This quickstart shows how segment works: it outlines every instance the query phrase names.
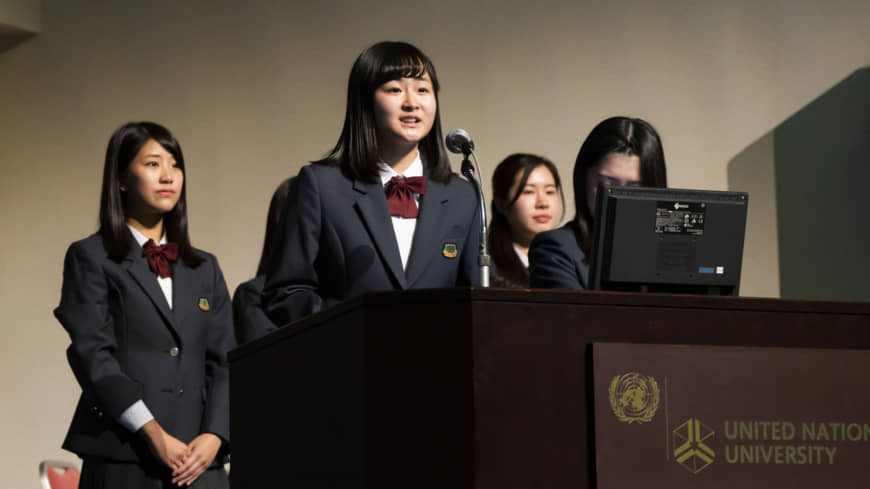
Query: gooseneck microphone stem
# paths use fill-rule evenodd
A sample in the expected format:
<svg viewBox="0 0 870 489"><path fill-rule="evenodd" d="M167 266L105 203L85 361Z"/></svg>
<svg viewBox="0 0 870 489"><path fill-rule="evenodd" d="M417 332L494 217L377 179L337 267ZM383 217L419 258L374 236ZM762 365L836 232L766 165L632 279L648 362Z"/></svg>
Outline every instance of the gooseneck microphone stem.
<svg viewBox="0 0 870 489"><path fill-rule="evenodd" d="M474 152L474 143L469 134L464 129L454 129L448 133L445 142L448 150L454 153L463 153L463 160L461 166L461 172L471 183L478 198L478 209L480 216L480 248L478 258L478 263L480 270L481 278L480 282L483 287L490 287L489 277L490 257L488 253L487 232L486 206L481 183L479 179L480 172ZM474 165L470 160L469 156L474 156Z"/></svg>
<svg viewBox="0 0 870 489"><path fill-rule="evenodd" d="M480 246L478 258L478 264L480 268L481 285L484 287L490 287L490 276L489 272L490 266L490 256L488 252L487 227L486 211L485 200L480 182L476 175L479 175L479 164L476 169L469 159L470 152L463 151L464 158L462 162L461 169L462 174L472 183L478 198L478 206L480 217Z"/></svg>

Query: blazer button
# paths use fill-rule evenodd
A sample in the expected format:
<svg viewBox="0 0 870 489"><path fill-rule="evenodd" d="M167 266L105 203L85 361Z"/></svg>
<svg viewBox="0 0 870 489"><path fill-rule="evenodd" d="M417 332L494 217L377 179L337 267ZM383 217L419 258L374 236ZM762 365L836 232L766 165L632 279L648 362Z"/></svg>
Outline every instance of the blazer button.
<svg viewBox="0 0 870 489"><path fill-rule="evenodd" d="M171 357L177 357L179 354L179 348L177 347L172 347L171 349L170 347L169 353Z"/></svg>

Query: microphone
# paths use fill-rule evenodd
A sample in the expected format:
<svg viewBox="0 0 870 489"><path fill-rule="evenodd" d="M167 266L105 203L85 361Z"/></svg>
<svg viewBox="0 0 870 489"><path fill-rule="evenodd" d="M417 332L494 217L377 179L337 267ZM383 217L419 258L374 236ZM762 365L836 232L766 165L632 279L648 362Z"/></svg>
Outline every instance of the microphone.
<svg viewBox="0 0 870 489"><path fill-rule="evenodd" d="M449 151L455 153L460 153L467 155L473 152L475 145L467 131L460 129L454 129L449 132L446 138L446 146Z"/></svg>

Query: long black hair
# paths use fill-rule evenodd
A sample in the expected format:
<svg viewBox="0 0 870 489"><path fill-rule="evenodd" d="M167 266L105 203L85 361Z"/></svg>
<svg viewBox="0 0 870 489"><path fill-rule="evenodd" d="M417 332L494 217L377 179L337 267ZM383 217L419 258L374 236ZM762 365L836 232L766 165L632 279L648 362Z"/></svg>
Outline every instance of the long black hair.
<svg viewBox="0 0 870 489"><path fill-rule="evenodd" d="M276 189L273 194L270 204L267 216L267 222L262 252L257 269L256 275L264 275L269 271L272 258L273 245L278 231L278 226L288 200L295 177L291 177L283 181Z"/></svg>
<svg viewBox="0 0 870 489"><path fill-rule="evenodd" d="M117 129L110 138L106 152L99 214L100 226L99 232L110 258L118 262L127 255L130 249L132 236L127 225L125 196L121 188L129 170L129 165L147 141L154 140L173 156L179 169L184 173L184 161L180 144L167 128L152 122L130 122ZM179 199L174 208L163 216L164 229L168 240L177 244L180 258L189 266L197 266L205 260L195 253L189 241L186 202L186 181L184 181Z"/></svg>
<svg viewBox="0 0 870 489"><path fill-rule="evenodd" d="M489 247L496 274L493 281L493 286L524 288L529 287L529 272L520 260L513 248L514 241L507 216L502 210L512 207L520 196L532 171L541 166L546 167L553 176L556 187L562 200L562 209L564 209L564 199L559 175L556 167L551 161L541 156L530 154L517 153L509 156L499 163L492 176L492 186L493 198L491 206L491 221L489 227ZM521 175L515 195L508 195L518 173Z"/></svg>
<svg viewBox="0 0 870 489"><path fill-rule="evenodd" d="M378 181L379 171L378 167L379 157L374 106L374 95L377 88L386 82L406 77L420 77L427 73L432 84L437 106L432 130L420 141L419 148L428 178L444 183L449 182L451 171L442 137L438 96L440 87L434 65L429 58L413 45L402 42L380 42L364 50L358 57L352 67L348 83L346 114L342 132L338 141L327 157L315 163L339 165L348 177L371 182Z"/></svg>
<svg viewBox="0 0 870 489"><path fill-rule="evenodd" d="M659 135L652 125L640 118L619 117L609 118L599 123L590 133L582 144L575 163L573 177L575 208L576 216L573 222L576 238L579 246L586 256L590 255L591 250L594 215L589 207L586 193L587 177L590 171L597 168L608 154L615 153L638 157L640 161L640 184L646 187L667 187L665 156Z"/></svg>

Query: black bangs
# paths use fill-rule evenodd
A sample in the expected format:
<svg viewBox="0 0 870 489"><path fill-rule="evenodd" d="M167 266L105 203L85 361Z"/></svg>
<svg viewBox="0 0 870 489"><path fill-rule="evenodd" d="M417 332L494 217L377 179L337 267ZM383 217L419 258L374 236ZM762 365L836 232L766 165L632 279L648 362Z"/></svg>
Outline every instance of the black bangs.
<svg viewBox="0 0 870 489"><path fill-rule="evenodd" d="M376 85L380 85L389 81L404 78L421 78L428 73L431 80L432 78L434 83L434 78L432 74L434 68L430 62L428 68L426 61L418 57L406 56L402 56L395 59L386 61L375 82Z"/></svg>
<svg viewBox="0 0 870 489"><path fill-rule="evenodd" d="M371 70L368 76L364 76L371 84L371 90L389 81L407 77L418 78L428 74L434 89L438 92L439 86L434 66L430 59L413 45L402 42L382 42L371 47L361 55L362 66L368 66Z"/></svg>
<svg viewBox="0 0 870 489"><path fill-rule="evenodd" d="M173 156L176 161L177 166L183 170L184 170L184 160L180 145L176 139L172 138L154 138L163 148Z"/></svg>
<svg viewBox="0 0 870 489"><path fill-rule="evenodd" d="M154 123L146 122L140 123L150 137L150 139L154 139L159 144L168 152L171 154L180 168L184 169L183 155L180 144L176 138L164 127Z"/></svg>

